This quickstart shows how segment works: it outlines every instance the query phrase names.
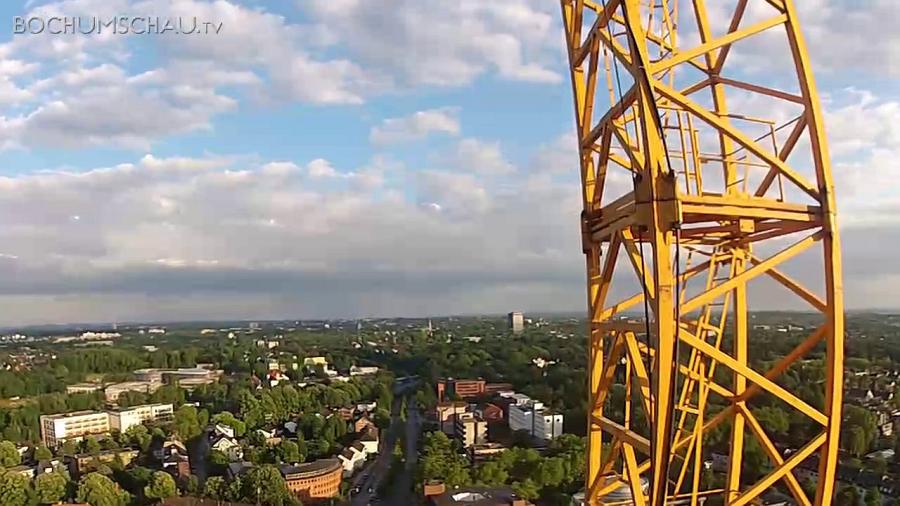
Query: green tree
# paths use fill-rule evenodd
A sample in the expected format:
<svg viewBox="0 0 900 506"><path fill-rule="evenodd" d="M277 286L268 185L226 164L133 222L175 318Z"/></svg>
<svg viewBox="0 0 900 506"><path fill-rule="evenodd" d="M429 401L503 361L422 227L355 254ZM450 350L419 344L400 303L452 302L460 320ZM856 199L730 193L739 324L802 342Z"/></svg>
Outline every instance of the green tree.
<svg viewBox="0 0 900 506"><path fill-rule="evenodd" d="M535 482L530 479L527 479L521 482L516 482L512 484L512 488L516 493L518 495L524 499L529 500L533 500L538 498L540 493L540 487Z"/></svg>
<svg viewBox="0 0 900 506"><path fill-rule="evenodd" d="M147 498L160 500L177 495L177 487L175 481L170 474L164 471L158 471L153 473L150 482L144 487L144 494Z"/></svg>
<svg viewBox="0 0 900 506"><path fill-rule="evenodd" d="M276 467L269 465L264 465L252 468L242 480L241 492L243 500L249 503L256 503L274 506L283 506L297 504L295 499L287 488L282 475Z"/></svg>
<svg viewBox="0 0 900 506"><path fill-rule="evenodd" d="M246 431L246 424L242 421L236 418L231 412L224 411L215 415L211 418L212 423L225 425L234 429L235 436L239 437L244 435Z"/></svg>
<svg viewBox="0 0 900 506"><path fill-rule="evenodd" d="M99 442L94 437L88 437L83 440L82 445L82 450L86 453L94 455L98 454L101 450L101 446Z"/></svg>
<svg viewBox="0 0 900 506"><path fill-rule="evenodd" d="M78 453L77 445L75 441L70 439L63 443L61 453L65 456L73 456Z"/></svg>
<svg viewBox="0 0 900 506"><path fill-rule="evenodd" d="M60 502L65 496L69 480L65 474L58 472L40 473L34 480L34 488L37 501L41 504L54 504Z"/></svg>
<svg viewBox="0 0 900 506"><path fill-rule="evenodd" d="M211 476L205 482L203 495L209 498L222 501L231 499L227 493L227 484L224 478L220 476Z"/></svg>
<svg viewBox="0 0 900 506"><path fill-rule="evenodd" d="M141 466L136 466L126 470L114 471L115 481L118 483L126 490L133 495L139 495L143 493L143 488L149 483L153 473L151 469Z"/></svg>
<svg viewBox="0 0 900 506"><path fill-rule="evenodd" d="M441 480L449 487L463 486L471 482L467 459L458 454L447 436L442 432L430 432L425 435L421 458L418 462L418 481Z"/></svg>
<svg viewBox="0 0 900 506"><path fill-rule="evenodd" d="M476 468L474 472L474 478L476 483L483 486L496 487L505 484L509 476L507 471L501 463L494 461L488 461Z"/></svg>
<svg viewBox="0 0 900 506"><path fill-rule="evenodd" d="M866 460L864 467L867 470L880 475L884 475L887 471L887 463L885 459L881 457L877 457Z"/></svg>
<svg viewBox="0 0 900 506"><path fill-rule="evenodd" d="M861 498L860 490L855 485L844 485L838 492L836 496L836 503L842 506L859 506Z"/></svg>
<svg viewBox="0 0 900 506"><path fill-rule="evenodd" d="M179 408L174 415L174 427L176 432L182 439L187 440L193 439L201 434L203 430L203 426L201 423L201 417L196 408L190 405L186 405Z"/></svg>
<svg viewBox="0 0 900 506"><path fill-rule="evenodd" d="M308 455L314 458L319 458L327 455L330 451L331 445L327 440L321 439L314 439L308 442Z"/></svg>
<svg viewBox="0 0 900 506"><path fill-rule="evenodd" d="M31 491L31 485L28 478L18 473L3 472L0 476L0 503L3 506L24 506L28 505Z"/></svg>
<svg viewBox="0 0 900 506"><path fill-rule="evenodd" d="M373 416L373 420L375 424L378 428L383 430L389 427L391 420L391 416L390 412L386 408L378 407L375 412Z"/></svg>
<svg viewBox="0 0 900 506"><path fill-rule="evenodd" d="M864 427L854 426L849 426L841 429L843 433L841 439L844 447L848 452L857 457L861 456L867 452L869 445L868 439Z"/></svg>
<svg viewBox="0 0 900 506"><path fill-rule="evenodd" d="M116 484L109 478L101 474L94 472L86 475L80 480L76 496L77 501L84 503L88 503L92 506L126 506L131 500L130 494L124 490L120 490Z"/></svg>
<svg viewBox="0 0 900 506"><path fill-rule="evenodd" d="M152 442L152 437L147 427L141 424L130 427L126 430L122 436L123 441L127 444L136 446L141 449L142 452L147 452L149 449Z"/></svg>
<svg viewBox="0 0 900 506"><path fill-rule="evenodd" d="M535 481L544 486L556 487L562 483L565 478L565 467L563 459L557 458L547 458L540 461L536 468L536 474Z"/></svg>
<svg viewBox="0 0 900 506"><path fill-rule="evenodd" d="M765 406L753 409L754 414L761 425L766 428L767 432L773 435L782 437L787 435L790 427L790 418L788 413L778 407L772 406Z"/></svg>
<svg viewBox="0 0 900 506"><path fill-rule="evenodd" d="M230 459L228 457L224 452L217 450L210 450L207 457L208 461L212 464L218 466L226 466L230 463Z"/></svg>
<svg viewBox="0 0 900 506"><path fill-rule="evenodd" d="M198 476L191 474L185 482L183 488L184 494L192 496L197 496L201 495L202 491L199 480Z"/></svg>
<svg viewBox="0 0 900 506"><path fill-rule="evenodd" d="M277 444L276 455L279 461L292 464L301 462L305 459L301 455L299 446L296 442L286 439Z"/></svg>
<svg viewBox="0 0 900 506"><path fill-rule="evenodd" d="M882 497L880 492L875 486L866 490L865 495L865 506L881 506L882 502Z"/></svg>
<svg viewBox="0 0 900 506"><path fill-rule="evenodd" d="M2 441L0 444L0 467L5 467L7 468L16 466L21 463L21 457L15 444L9 441Z"/></svg>
<svg viewBox="0 0 900 506"><path fill-rule="evenodd" d="M871 411L862 407L848 404L843 406L843 415L841 439L845 450L858 457L868 452L868 451L878 434L877 421Z"/></svg>
<svg viewBox="0 0 900 506"><path fill-rule="evenodd" d="M51 451L44 445L39 445L41 446L36 447L34 451L34 459L37 461L43 461L52 459L53 455Z"/></svg>

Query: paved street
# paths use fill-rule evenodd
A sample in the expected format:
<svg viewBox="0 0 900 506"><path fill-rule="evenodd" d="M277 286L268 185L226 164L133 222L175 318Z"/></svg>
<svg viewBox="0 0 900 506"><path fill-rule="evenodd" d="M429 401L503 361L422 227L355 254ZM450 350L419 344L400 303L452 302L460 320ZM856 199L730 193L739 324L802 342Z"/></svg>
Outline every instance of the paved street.
<svg viewBox="0 0 900 506"><path fill-rule="evenodd" d="M210 450L208 439L208 433L204 432L201 436L196 438L188 444L188 450L192 474L196 475L200 484L204 484L208 475L207 462L207 456Z"/></svg>
<svg viewBox="0 0 900 506"><path fill-rule="evenodd" d="M409 499L417 456L417 442L422 420L413 400L408 401L406 423L400 418L401 398L415 390L408 385L399 388L391 410L391 424L382 438L380 445L380 452L375 461L366 468L354 481L354 485L359 485L360 492L351 498L350 505L355 506L366 506L370 504L376 504L404 506L410 504ZM387 486L389 496L382 498L377 497L377 491L388 473L391 464L393 448L399 437L404 437L402 445L406 458L406 466L394 483Z"/></svg>
<svg viewBox="0 0 900 506"><path fill-rule="evenodd" d="M407 409L407 421L405 425L405 441L403 446L404 454L406 460L404 470L396 480L391 489L390 497L386 500L386 504L397 505L407 505L413 503L409 499L409 495L412 494L414 477L418 454L418 443L422 420L418 409L414 402L409 402Z"/></svg>

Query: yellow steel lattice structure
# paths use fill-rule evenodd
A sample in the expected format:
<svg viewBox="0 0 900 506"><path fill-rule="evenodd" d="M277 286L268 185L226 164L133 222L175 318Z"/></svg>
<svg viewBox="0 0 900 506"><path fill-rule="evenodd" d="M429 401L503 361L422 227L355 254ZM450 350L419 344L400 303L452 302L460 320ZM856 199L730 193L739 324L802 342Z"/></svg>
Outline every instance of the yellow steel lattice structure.
<svg viewBox="0 0 900 506"><path fill-rule="evenodd" d="M747 505L774 487L792 495L799 505L832 503L839 440L844 332L840 250L832 182L821 108L793 0L561 0L574 96L583 196L582 235L587 267L590 323L587 504L697 504L716 495L732 506ZM777 290L822 314L820 325L782 359L759 364L754 358L751 301ZM824 363L824 377L815 383L819 396L790 390L781 379L785 372L801 366L812 355ZM762 401L791 411L792 430L790 445L773 436L756 412ZM743 463L751 445L770 459L763 471L750 476ZM801 468L816 470L815 494L797 477ZM723 464L708 467L714 443L728 456Z"/></svg>

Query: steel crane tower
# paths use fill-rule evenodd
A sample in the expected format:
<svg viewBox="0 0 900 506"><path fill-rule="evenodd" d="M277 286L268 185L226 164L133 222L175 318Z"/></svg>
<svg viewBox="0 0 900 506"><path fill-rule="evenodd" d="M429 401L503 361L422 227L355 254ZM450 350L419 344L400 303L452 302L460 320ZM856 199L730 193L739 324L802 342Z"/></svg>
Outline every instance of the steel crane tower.
<svg viewBox="0 0 900 506"><path fill-rule="evenodd" d="M790 493L799 505L830 505L833 497L840 427L844 327L840 251L833 186L822 113L794 0L561 0L575 106L583 201L581 224L587 274L589 316L587 504L611 504L625 495L634 505L697 504L715 495L731 506L744 506L775 485ZM821 314L819 325L797 339L792 351L774 361L757 361L753 338L766 327L753 324L752 307L768 307L789 297ZM793 445L786 449L757 415L765 403L791 411ZM813 357L825 373L801 389L787 384L784 373L808 366ZM760 475L750 476L743 463L751 445L768 456L769 464ZM818 470L814 494L801 485L797 471L800 464ZM714 444L728 455L718 472L707 468ZM772 300L775 290L786 295Z"/></svg>

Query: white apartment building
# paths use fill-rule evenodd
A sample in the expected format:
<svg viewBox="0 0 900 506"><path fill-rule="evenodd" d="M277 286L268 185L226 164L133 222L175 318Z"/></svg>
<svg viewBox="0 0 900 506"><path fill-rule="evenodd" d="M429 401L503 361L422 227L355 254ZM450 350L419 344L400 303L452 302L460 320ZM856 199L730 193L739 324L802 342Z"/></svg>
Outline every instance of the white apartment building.
<svg viewBox="0 0 900 506"><path fill-rule="evenodd" d="M128 391L139 392L149 394L153 393L159 388L160 384L146 381L130 381L128 382L117 383L107 386L104 392L107 402L114 403L116 402L121 394Z"/></svg>
<svg viewBox="0 0 900 506"><path fill-rule="evenodd" d="M79 384L68 385L66 388L66 394L74 394L91 393L102 389L104 387L102 385L95 383L77 383Z"/></svg>
<svg viewBox="0 0 900 506"><path fill-rule="evenodd" d="M511 431L525 430L534 437L545 440L553 439L563 434L563 415L547 411L542 402L529 399L509 406L508 419L509 426Z"/></svg>
<svg viewBox="0 0 900 506"><path fill-rule="evenodd" d="M551 440L563 434L563 423L564 419L562 414L545 411L539 411L535 419L535 426L532 435L537 438L545 440Z"/></svg>
<svg viewBox="0 0 900 506"><path fill-rule="evenodd" d="M350 376L361 376L374 375L378 373L379 369L377 366L358 366L352 365L349 370Z"/></svg>
<svg viewBox="0 0 900 506"><path fill-rule="evenodd" d="M110 425L109 414L105 412L89 411L79 411L75 412L40 416L41 437L44 444L49 448L56 448L68 440L80 441L84 436L104 434L108 433Z"/></svg>
<svg viewBox="0 0 900 506"><path fill-rule="evenodd" d="M473 413L468 412L456 416L455 425L455 434L465 448L475 445L483 444L487 442L487 422Z"/></svg>
<svg viewBox="0 0 900 506"><path fill-rule="evenodd" d="M509 312L507 320L508 328L514 333L521 333L524 329L524 320L522 312Z"/></svg>
<svg viewBox="0 0 900 506"><path fill-rule="evenodd" d="M115 429L121 432L126 432L129 428L149 422L164 422L172 420L174 416L174 409L172 404L149 404L113 410L109 412L109 425L110 429Z"/></svg>

